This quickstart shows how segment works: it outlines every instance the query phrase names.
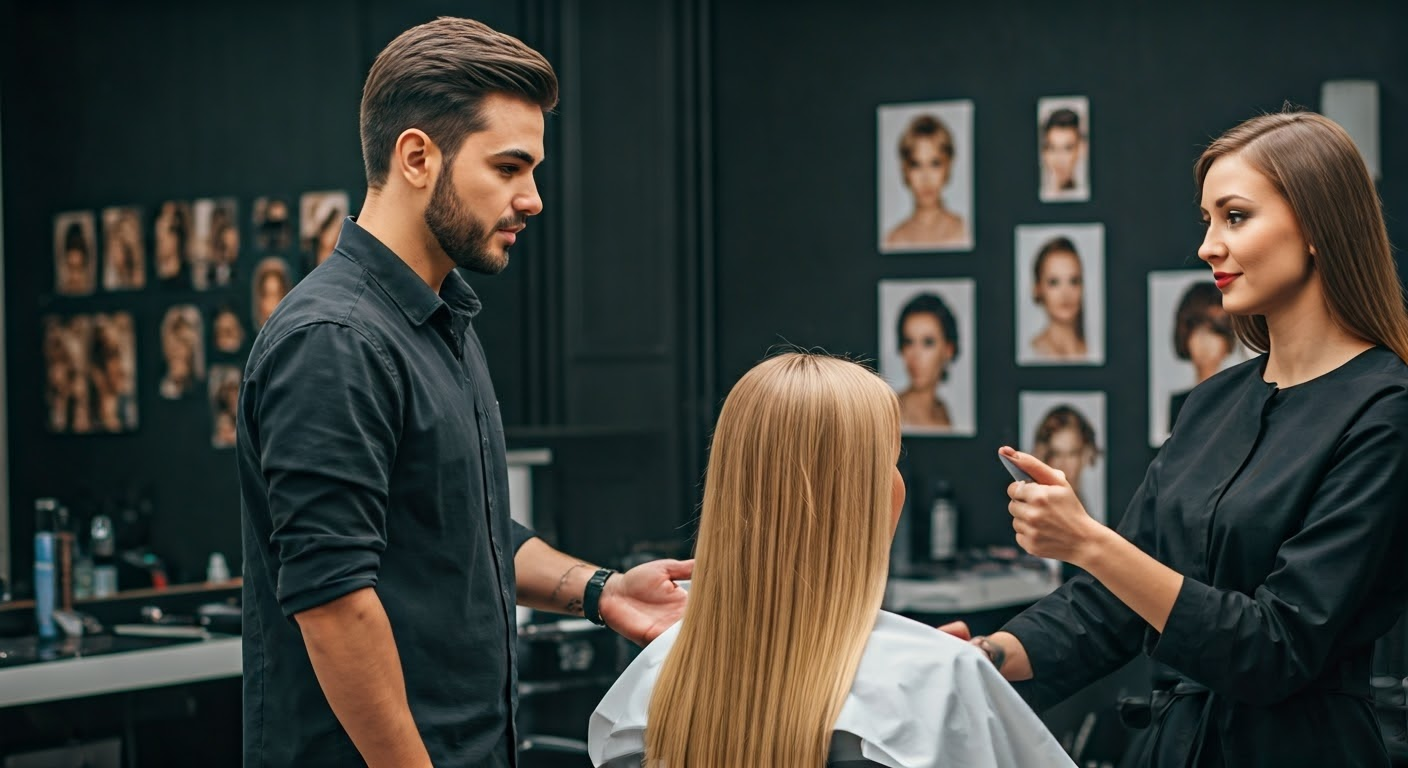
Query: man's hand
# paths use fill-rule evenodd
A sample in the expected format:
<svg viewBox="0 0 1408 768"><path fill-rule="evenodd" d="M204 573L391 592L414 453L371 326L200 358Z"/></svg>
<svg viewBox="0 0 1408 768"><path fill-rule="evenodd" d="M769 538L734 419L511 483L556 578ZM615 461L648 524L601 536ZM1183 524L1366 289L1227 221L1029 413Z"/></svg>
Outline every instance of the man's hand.
<svg viewBox="0 0 1408 768"><path fill-rule="evenodd" d="M613 575L605 584L599 604L599 612L608 627L639 645L646 645L683 617L687 599L687 591L676 584L677 580L688 580L692 575L694 559L683 561L664 559L642 564L622 574Z"/></svg>

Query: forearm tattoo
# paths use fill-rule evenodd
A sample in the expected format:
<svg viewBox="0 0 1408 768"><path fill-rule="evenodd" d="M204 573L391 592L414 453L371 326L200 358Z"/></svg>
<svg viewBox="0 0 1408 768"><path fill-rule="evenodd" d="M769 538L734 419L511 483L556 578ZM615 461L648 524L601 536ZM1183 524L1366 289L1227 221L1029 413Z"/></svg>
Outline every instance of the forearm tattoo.
<svg viewBox="0 0 1408 768"><path fill-rule="evenodd" d="M583 562L578 562L567 569L560 578L555 588L550 595L548 601L551 603L556 603L562 590L566 584L571 573L578 568L588 568L592 567ZM581 613L581 599L577 598L569 601L565 607L568 612Z"/></svg>
<svg viewBox="0 0 1408 768"><path fill-rule="evenodd" d="M1000 671L1005 662L1006 652L1004 648L1000 645L991 641L986 635L978 638L976 642L978 646L988 657L995 668Z"/></svg>
<svg viewBox="0 0 1408 768"><path fill-rule="evenodd" d="M583 606L583 601L579 598L575 598L568 601L564 607L566 612L570 614L580 616L584 615Z"/></svg>

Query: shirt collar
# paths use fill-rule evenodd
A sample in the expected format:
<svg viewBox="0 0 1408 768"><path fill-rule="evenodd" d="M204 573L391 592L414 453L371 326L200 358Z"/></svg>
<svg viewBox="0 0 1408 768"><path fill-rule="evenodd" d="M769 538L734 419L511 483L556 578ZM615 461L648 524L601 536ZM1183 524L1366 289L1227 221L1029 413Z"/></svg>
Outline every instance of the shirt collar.
<svg viewBox="0 0 1408 768"><path fill-rule="evenodd" d="M350 216L344 220L335 251L352 260L364 268L414 325L422 325L443 306L454 312L471 318L481 310L483 304L457 270L451 270L442 284L440 293L436 294L399 256L356 222L354 217Z"/></svg>

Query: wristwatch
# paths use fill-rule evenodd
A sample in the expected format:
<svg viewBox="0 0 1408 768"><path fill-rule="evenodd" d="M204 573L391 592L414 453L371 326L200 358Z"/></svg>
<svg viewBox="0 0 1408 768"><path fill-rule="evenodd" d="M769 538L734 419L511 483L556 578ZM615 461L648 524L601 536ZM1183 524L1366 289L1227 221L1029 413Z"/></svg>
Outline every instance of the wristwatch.
<svg viewBox="0 0 1408 768"><path fill-rule="evenodd" d="M610 576L614 575L616 571L606 568L601 568L594 573L587 583L584 591L583 602L583 616L598 626L607 626L601 616L599 608L600 599L606 583Z"/></svg>

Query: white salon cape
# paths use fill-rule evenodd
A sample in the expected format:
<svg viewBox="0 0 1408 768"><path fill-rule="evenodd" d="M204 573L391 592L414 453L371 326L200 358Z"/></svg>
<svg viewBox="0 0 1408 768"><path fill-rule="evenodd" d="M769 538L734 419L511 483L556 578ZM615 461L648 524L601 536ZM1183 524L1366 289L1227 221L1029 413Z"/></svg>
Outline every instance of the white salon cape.
<svg viewBox="0 0 1408 768"><path fill-rule="evenodd" d="M881 612L869 639L850 692L835 723L835 730L859 737L862 757L890 768L938 768L943 765L970 768L1042 768L1046 766L1075 766L1047 728L995 669L979 649L934 628L888 612ZM679 633L678 623L647 646L610 689L592 715L589 727L589 754L595 766L612 768L639 767L644 751L644 734L651 693L663 662Z"/></svg>

